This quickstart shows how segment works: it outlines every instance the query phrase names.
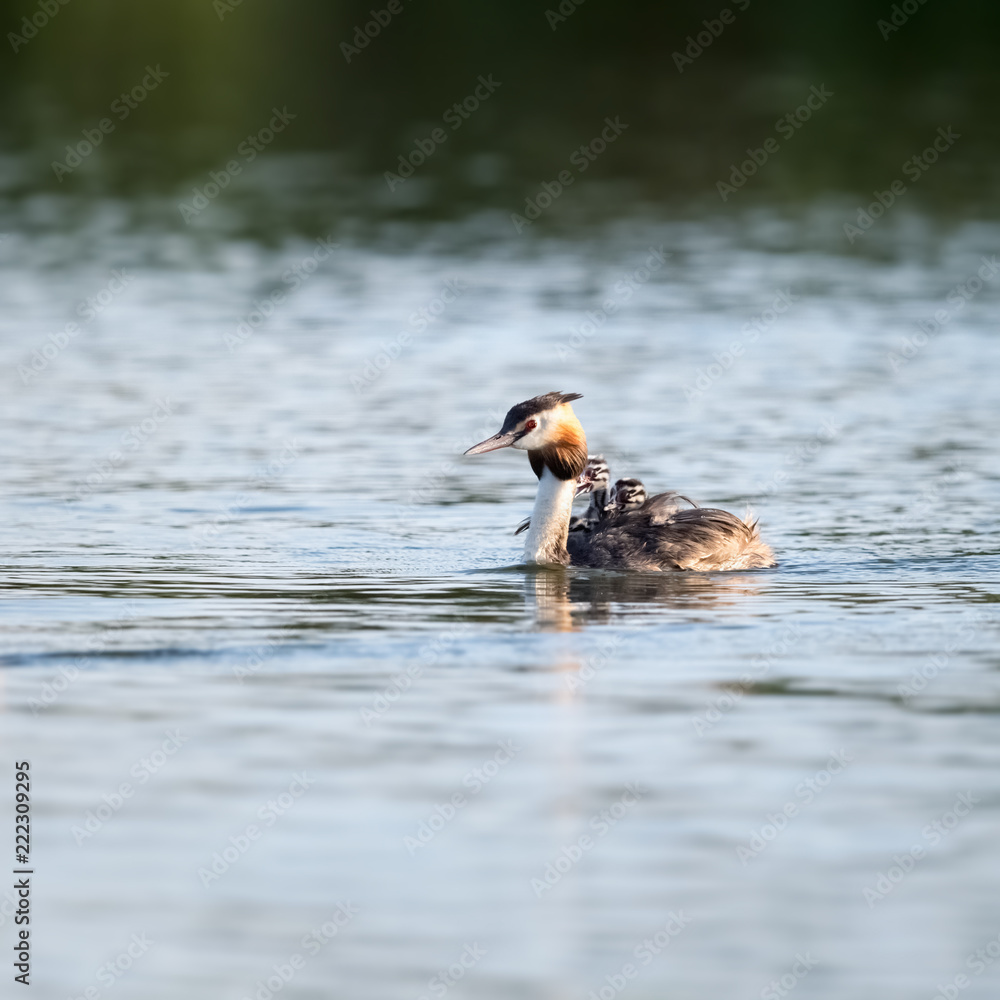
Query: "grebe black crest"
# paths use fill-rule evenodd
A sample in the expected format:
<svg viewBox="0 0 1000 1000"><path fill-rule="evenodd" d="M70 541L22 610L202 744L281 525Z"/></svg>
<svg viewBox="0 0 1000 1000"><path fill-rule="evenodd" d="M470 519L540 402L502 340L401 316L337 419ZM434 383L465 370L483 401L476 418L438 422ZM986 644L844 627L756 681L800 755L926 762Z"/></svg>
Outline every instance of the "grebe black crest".
<svg viewBox="0 0 1000 1000"><path fill-rule="evenodd" d="M526 529L525 560L530 563L580 566L624 570L730 570L760 568L776 565L771 549L760 540L757 523L715 508L702 508L674 491L647 497L644 485L637 479L620 479L608 498L609 471L601 456L587 456L585 434L570 404L581 395L554 392L532 398L510 409L499 433L466 451L469 456L509 447L528 452L529 462L539 481L533 513L517 533ZM583 518L572 519L572 501L579 492L591 492L591 505Z"/></svg>

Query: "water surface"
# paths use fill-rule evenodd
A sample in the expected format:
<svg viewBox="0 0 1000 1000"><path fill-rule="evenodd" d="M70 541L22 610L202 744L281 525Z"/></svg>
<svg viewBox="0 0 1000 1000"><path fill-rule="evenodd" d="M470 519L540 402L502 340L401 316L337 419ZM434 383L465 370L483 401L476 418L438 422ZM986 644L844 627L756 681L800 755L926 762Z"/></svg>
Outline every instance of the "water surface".
<svg viewBox="0 0 1000 1000"><path fill-rule="evenodd" d="M391 998L443 995L506 998L635 997L761 996L775 978L803 998L927 998L965 972L967 998L996 996L999 965L967 966L967 957L998 940L1000 536L997 525L997 280L951 307L946 297L1000 247L997 227L900 218L857 257L843 254L839 216L824 208L796 222L762 213L735 223L652 221L641 213L598 228L517 238L505 217L314 235L340 244L320 261L312 236L275 244L136 232L112 204L60 239L27 224L2 242L2 465L0 651L5 758L31 758L35 784L35 972L40 995L247 998L302 955L284 996ZM575 410L614 472L741 512L752 505L781 564L769 572L670 576L524 570L512 529L530 511L535 479L519 453L460 459L463 448L495 431L510 404L552 389L584 393ZM119 977L98 970L124 953L136 934L151 942ZM941 308L954 312L926 342L917 324Z"/></svg>

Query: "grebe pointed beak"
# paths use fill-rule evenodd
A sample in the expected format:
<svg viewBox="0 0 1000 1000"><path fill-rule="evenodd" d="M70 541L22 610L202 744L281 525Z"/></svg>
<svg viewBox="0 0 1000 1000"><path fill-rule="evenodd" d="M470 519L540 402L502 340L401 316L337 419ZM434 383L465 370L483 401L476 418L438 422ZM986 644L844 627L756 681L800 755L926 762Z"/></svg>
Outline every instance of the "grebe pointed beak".
<svg viewBox="0 0 1000 1000"><path fill-rule="evenodd" d="M519 438L516 432L505 432L501 431L495 435L472 447L463 454L467 456L481 454L511 446Z"/></svg>

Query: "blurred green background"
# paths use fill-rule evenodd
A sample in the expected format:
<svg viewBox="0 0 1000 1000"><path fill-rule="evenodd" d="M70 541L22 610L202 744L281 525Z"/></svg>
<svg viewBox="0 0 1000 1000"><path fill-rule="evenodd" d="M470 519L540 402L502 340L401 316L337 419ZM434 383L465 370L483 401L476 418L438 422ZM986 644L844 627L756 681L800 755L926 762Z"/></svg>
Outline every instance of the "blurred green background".
<svg viewBox="0 0 1000 1000"><path fill-rule="evenodd" d="M700 54L688 45L725 7L717 2L558 3L392 0L400 9L349 62L343 48L388 0L337 3L320 0L175 0L157 5L111 0L5 0L0 6L4 33L1 197L9 203L39 189L107 196L151 192L181 200L232 157L242 141L268 124L274 105L297 116L258 158L255 186L291 216L366 206L370 212L452 214L483 206L514 210L566 167L573 151L599 134L606 115L629 124L628 131L592 164L586 179L605 182L604 197L720 208L814 198L832 192L867 197L901 175L901 163L930 144L938 127L953 127L962 137L918 186L921 203L980 214L993 211L997 189L1000 7L985 0L829 3L741 0L728 5L734 17ZM775 122L801 104L813 86L825 85L835 96L786 141L766 169L724 207L715 185L775 131ZM501 85L402 186L390 191L382 176L441 122L446 109L474 92L478 76L491 76ZM142 83L148 65L169 73L78 168L61 178L52 167L103 118L119 95ZM673 52L696 54L679 72ZM570 12L559 22L545 12Z"/></svg>

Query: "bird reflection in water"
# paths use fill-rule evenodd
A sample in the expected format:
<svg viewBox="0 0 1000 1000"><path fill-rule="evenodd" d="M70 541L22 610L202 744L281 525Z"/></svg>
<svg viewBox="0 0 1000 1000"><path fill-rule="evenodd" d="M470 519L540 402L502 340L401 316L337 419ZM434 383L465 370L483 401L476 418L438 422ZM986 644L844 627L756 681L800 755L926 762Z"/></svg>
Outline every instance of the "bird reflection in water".
<svg viewBox="0 0 1000 1000"><path fill-rule="evenodd" d="M525 576L525 607L533 612L537 628L542 631L557 632L579 631L589 625L617 622L636 625L635 619L647 615L658 607L687 612L697 620L697 612L737 605L745 598L761 594L765 580L755 574L626 573L554 568L532 569Z"/></svg>

